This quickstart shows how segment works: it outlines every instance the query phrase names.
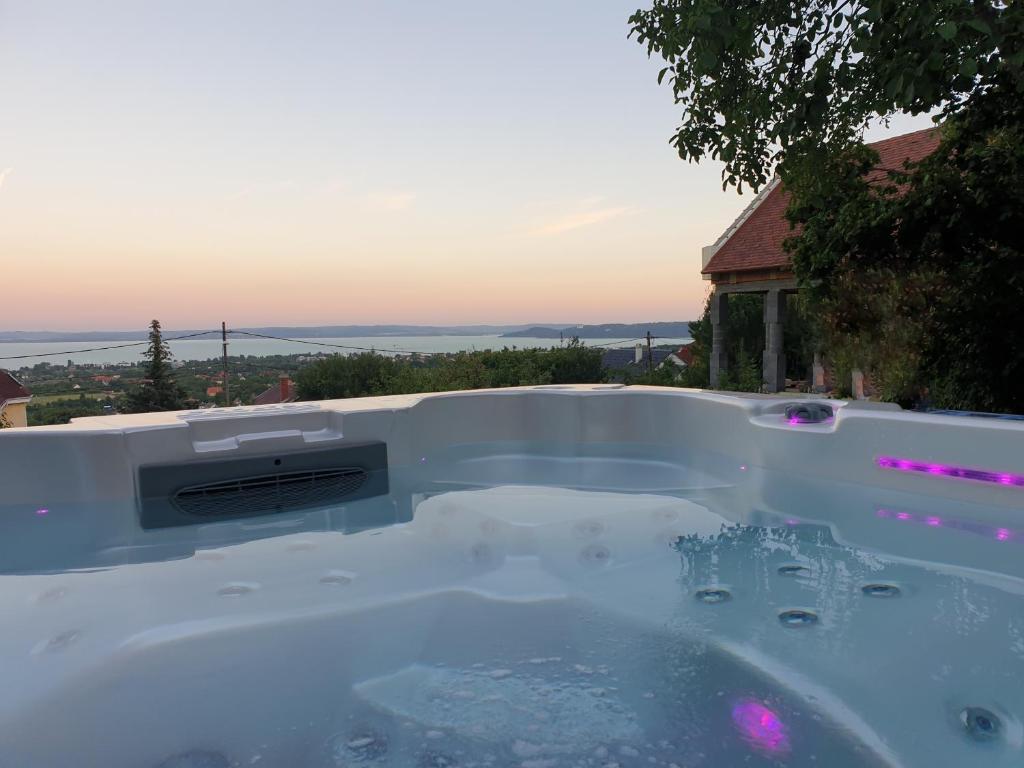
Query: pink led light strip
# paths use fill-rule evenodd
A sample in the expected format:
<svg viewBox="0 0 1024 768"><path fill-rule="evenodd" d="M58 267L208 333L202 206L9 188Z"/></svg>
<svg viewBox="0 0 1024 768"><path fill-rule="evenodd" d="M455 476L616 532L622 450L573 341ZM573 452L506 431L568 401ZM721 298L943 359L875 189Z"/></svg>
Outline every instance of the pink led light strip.
<svg viewBox="0 0 1024 768"><path fill-rule="evenodd" d="M950 477L1024 488L1024 475L975 469L943 464L923 462L888 456L882 456L877 458L876 462L879 467L885 469Z"/></svg>
<svg viewBox="0 0 1024 768"><path fill-rule="evenodd" d="M879 508L875 513L879 517L898 521L916 523L934 527L954 529L991 538L1001 542L1012 541L1019 543L1024 543L1024 532L1000 527L996 527L973 521L938 517L938 516L895 509Z"/></svg>

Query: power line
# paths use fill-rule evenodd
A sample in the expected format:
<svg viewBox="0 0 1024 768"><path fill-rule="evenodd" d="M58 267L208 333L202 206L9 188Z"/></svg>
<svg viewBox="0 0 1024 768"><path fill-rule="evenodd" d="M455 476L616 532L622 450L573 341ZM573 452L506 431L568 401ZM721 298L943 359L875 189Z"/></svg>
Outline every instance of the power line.
<svg viewBox="0 0 1024 768"><path fill-rule="evenodd" d="M589 344L584 346L593 347L602 347L628 344L637 341L641 341L646 337L639 337L634 339L618 340L614 341L600 344ZM651 337L654 338L659 338L657 337Z"/></svg>
<svg viewBox="0 0 1024 768"><path fill-rule="evenodd" d="M618 340L597 344L593 344L583 343L583 346L588 348L605 347L629 344L633 342L645 342L648 338L651 340L678 338L680 337L660 337L652 335L647 335L631 339Z"/></svg>
<svg viewBox="0 0 1024 768"><path fill-rule="evenodd" d="M390 352L402 354L425 355L438 355L455 354L455 352L418 351L397 349L379 348L337 344L304 339L287 338L247 331L235 330L229 330L228 333L303 344L370 352ZM644 340L648 337L638 337L633 339L619 340L598 344L584 344L584 346L592 348L628 344L632 342ZM668 338L651 336L650 339ZM511 341L516 337L505 337Z"/></svg>
<svg viewBox="0 0 1024 768"><path fill-rule="evenodd" d="M267 339L325 347L368 352L389 352L393 353L425 356L455 354L455 352L422 351L355 346L330 343L311 340L289 338L238 330L228 330L227 333ZM149 345L149 340L113 345L51 352L0 357L0 360L13 360L46 357L55 357L89 352L114 350ZM189 339L223 332L219 330L210 330L162 339L166 342ZM597 344L585 344L586 347L594 348L628 344L637 341L645 341L645 336L632 339L620 340ZM651 336L651 339L668 338Z"/></svg>
<svg viewBox="0 0 1024 768"><path fill-rule="evenodd" d="M660 337L652 335L648 336L638 337L633 339L617 340L599 344L584 344L584 346L588 348L605 347L629 344L633 342L643 342L648 339L653 340L675 338L679 337Z"/></svg>
<svg viewBox="0 0 1024 768"><path fill-rule="evenodd" d="M226 322L222 321L221 333L223 348L223 384L226 404L230 404L230 386L229 382L228 353L228 344Z"/></svg>
<svg viewBox="0 0 1024 768"><path fill-rule="evenodd" d="M150 344L149 340L136 342L99 347L43 353L10 356L0 357L0 360L9 360L56 356L71 355L86 352L103 351L134 347ZM211 330L169 338L163 338L165 342L187 339L219 332L220 331Z"/></svg>
<svg viewBox="0 0 1024 768"><path fill-rule="evenodd" d="M425 355L439 355L450 354L443 352L413 351L409 350L369 348L359 346L335 344L310 340L288 338L275 336L253 332L237 330L229 330L228 333L235 334L240 334L248 336L303 344L351 350L371 352L390 352L402 354Z"/></svg>

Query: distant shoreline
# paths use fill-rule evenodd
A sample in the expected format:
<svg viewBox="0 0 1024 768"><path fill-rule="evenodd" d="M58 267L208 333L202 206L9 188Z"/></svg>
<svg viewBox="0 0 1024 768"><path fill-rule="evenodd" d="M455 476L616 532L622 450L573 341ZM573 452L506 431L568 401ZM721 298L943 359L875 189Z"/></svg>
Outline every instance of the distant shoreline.
<svg viewBox="0 0 1024 768"><path fill-rule="evenodd" d="M680 338L689 336L689 321L658 321L646 323L582 325L554 328L546 326L533 326L519 330L509 331L501 334L501 338L548 338L552 339L577 337L583 339L616 339L644 337L649 331L653 337L664 338Z"/></svg>
<svg viewBox="0 0 1024 768"><path fill-rule="evenodd" d="M578 337L592 339L606 339L639 337L650 331L653 335L663 337L678 337L689 336L688 322L663 322L579 325L553 323L547 324L436 326L396 325L294 326L238 327L237 331L292 338L368 338L458 336L496 336L502 338L541 338L552 339ZM133 331L0 331L0 344L65 342L70 343L90 342L105 343L143 341L148 338L148 330ZM165 338L205 333L209 339L219 335L219 329L164 329Z"/></svg>
<svg viewBox="0 0 1024 768"><path fill-rule="evenodd" d="M296 338L335 338L413 336L457 336L498 335L528 327L523 325L509 326L412 326L390 325L368 326L351 325L347 326L295 326L238 327L233 330ZM0 331L0 343L92 342L140 341L148 339L148 329L133 331ZM211 337L220 335L220 329L166 329L162 331L166 338L206 333Z"/></svg>
<svg viewBox="0 0 1024 768"><path fill-rule="evenodd" d="M504 348L551 348L568 342L567 338L560 342L559 337L503 337L496 334L480 335L337 337L274 339L247 337L229 337L229 357L269 357L283 355L312 355L318 352L325 353L355 354L361 351L374 351L381 354L454 354L464 351L500 350ZM12 370L45 362L65 366L69 360L77 364L131 364L140 362L147 347L144 339L128 340L97 339L69 341L23 341L0 345L0 368ZM168 342L173 357L180 361L206 360L220 357L222 353L220 334ZM637 338L611 338L581 339L585 345L605 347L614 346L632 347ZM658 337L653 344L688 343L688 335L677 338Z"/></svg>

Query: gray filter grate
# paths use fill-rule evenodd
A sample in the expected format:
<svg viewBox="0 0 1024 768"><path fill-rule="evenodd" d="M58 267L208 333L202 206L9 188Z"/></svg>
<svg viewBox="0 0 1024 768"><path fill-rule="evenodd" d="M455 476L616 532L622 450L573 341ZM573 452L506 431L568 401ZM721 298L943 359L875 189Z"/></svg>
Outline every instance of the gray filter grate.
<svg viewBox="0 0 1024 768"><path fill-rule="evenodd" d="M262 514L335 502L357 491L367 480L367 472L360 468L343 468L290 472L210 483L183 488L174 495L172 502L180 511L190 515L209 517Z"/></svg>
<svg viewBox="0 0 1024 768"><path fill-rule="evenodd" d="M314 509L388 494L387 448L383 442L359 442L329 448L234 458L224 458L140 466L138 473L138 485L140 524L145 529L201 524Z"/></svg>

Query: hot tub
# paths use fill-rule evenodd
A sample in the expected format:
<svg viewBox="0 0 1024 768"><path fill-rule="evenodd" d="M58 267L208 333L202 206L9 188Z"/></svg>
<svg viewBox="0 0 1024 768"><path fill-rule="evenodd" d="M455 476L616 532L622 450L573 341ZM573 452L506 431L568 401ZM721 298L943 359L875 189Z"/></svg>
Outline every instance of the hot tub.
<svg viewBox="0 0 1024 768"><path fill-rule="evenodd" d="M792 399L741 397L669 389L580 386L378 398L212 411L80 419L68 426L0 432L0 653L5 683L0 694L0 766L22 768L445 767L676 766L1019 766L1024 760L1024 423L913 414L856 403L821 400L794 412Z"/></svg>

